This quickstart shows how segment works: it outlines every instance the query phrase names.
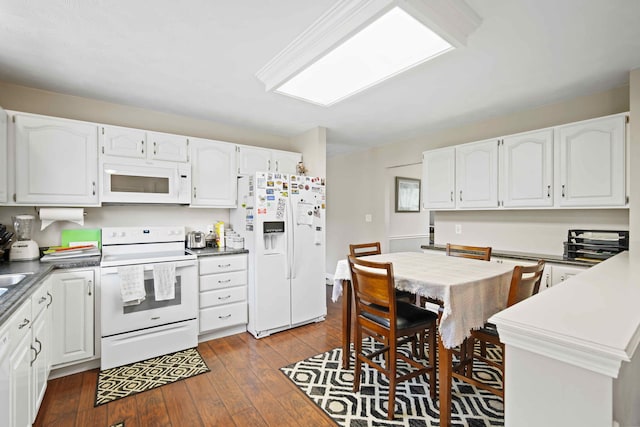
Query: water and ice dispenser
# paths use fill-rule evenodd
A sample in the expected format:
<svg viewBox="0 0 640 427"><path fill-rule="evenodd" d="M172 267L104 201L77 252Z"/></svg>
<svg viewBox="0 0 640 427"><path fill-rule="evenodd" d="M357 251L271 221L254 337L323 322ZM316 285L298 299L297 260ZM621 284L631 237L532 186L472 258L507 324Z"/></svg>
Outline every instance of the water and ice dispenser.
<svg viewBox="0 0 640 427"><path fill-rule="evenodd" d="M285 221L265 221L263 224L263 232L264 254L274 254L285 253L286 248L285 243Z"/></svg>

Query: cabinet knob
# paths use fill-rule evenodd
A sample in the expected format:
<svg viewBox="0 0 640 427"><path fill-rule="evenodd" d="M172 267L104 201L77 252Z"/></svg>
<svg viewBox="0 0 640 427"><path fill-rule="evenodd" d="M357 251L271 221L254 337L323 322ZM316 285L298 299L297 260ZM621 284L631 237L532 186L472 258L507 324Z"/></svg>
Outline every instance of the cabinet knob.
<svg viewBox="0 0 640 427"><path fill-rule="evenodd" d="M548 185L547 188L547 197L549 198L551 197L550 192L551 185Z"/></svg>
<svg viewBox="0 0 640 427"><path fill-rule="evenodd" d="M88 291L88 296L92 296L92 282L90 279L88 282L88 287L87 285Z"/></svg>
<svg viewBox="0 0 640 427"><path fill-rule="evenodd" d="M561 195L564 199L565 195L565 185L563 184L561 188Z"/></svg>
<svg viewBox="0 0 640 427"><path fill-rule="evenodd" d="M194 199L197 198L197 189L194 185L193 197Z"/></svg>
<svg viewBox="0 0 640 427"><path fill-rule="evenodd" d="M28 325L30 322L30 320L26 318L25 318L22 323L21 322L18 326L18 329L21 329Z"/></svg>
<svg viewBox="0 0 640 427"><path fill-rule="evenodd" d="M451 191L450 196L450 201L453 202L454 200L454 193L455 192Z"/></svg>
<svg viewBox="0 0 640 427"><path fill-rule="evenodd" d="M49 297L49 302L46 307L47 308L52 305L53 298L51 293L47 292L47 296Z"/></svg>
<svg viewBox="0 0 640 427"><path fill-rule="evenodd" d="M462 195L462 191L461 189L459 195L460 201L462 201L463 200Z"/></svg>

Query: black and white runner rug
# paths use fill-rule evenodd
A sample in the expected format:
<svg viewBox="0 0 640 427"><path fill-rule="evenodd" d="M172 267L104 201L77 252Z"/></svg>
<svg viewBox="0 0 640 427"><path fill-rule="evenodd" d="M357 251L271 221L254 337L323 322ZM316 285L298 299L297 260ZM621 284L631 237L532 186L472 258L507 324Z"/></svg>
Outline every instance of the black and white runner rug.
<svg viewBox="0 0 640 427"><path fill-rule="evenodd" d="M427 376L418 377L398 384L396 388L395 420L391 421L386 419L386 410L388 403L388 382L386 377L373 368L363 366L360 392L353 393L353 369L345 370L341 367L342 349L337 348L332 350L281 368L281 370L291 381L340 426L349 427L398 426L416 427L439 426L439 417L438 400L430 398ZM452 426L475 427L504 426L503 402L501 398L454 378L452 389ZM481 363L475 363L474 368L474 376L482 381L495 384L502 384L498 370ZM488 347L489 357L500 357L500 349ZM366 342L370 346L373 342Z"/></svg>

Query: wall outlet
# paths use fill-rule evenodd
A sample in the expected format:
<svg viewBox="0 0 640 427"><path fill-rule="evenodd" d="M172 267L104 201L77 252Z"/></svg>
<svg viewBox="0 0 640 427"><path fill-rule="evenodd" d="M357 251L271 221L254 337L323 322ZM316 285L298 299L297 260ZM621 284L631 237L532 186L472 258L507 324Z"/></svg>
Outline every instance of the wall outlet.
<svg viewBox="0 0 640 427"><path fill-rule="evenodd" d="M456 224L455 227L455 234L462 234L462 229L461 224Z"/></svg>
<svg viewBox="0 0 640 427"><path fill-rule="evenodd" d="M369 222L368 223L372 222L372 215L370 214L366 214L365 217L365 222Z"/></svg>

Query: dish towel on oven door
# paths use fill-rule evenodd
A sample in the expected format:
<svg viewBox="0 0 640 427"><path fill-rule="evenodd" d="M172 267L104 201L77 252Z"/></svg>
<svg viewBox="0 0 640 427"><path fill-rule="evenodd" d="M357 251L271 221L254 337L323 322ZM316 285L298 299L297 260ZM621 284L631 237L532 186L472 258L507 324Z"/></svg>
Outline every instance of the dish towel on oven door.
<svg viewBox="0 0 640 427"><path fill-rule="evenodd" d="M146 299L146 294L144 286L144 266L140 265L133 265L129 266L122 266L118 267L118 275L120 279L120 289L123 305L127 306L139 304Z"/></svg>
<svg viewBox="0 0 640 427"><path fill-rule="evenodd" d="M176 276L175 272L176 268L176 263L164 263L160 264L154 264L153 269L154 285L155 301L170 300L175 299L175 288Z"/></svg>

